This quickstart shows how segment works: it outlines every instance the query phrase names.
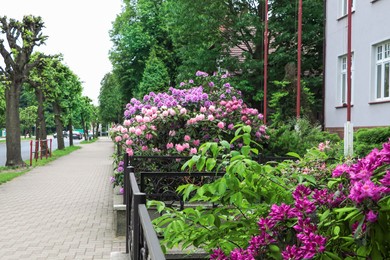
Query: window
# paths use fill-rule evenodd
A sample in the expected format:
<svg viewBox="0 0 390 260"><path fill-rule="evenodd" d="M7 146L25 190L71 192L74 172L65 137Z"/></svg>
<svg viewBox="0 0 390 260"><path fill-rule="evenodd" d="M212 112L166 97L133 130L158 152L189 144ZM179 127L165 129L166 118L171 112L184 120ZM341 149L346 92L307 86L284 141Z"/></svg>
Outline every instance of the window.
<svg viewBox="0 0 390 260"><path fill-rule="evenodd" d="M390 99L390 86L389 82L390 78L390 42L386 42L376 46L376 53L375 58L376 56L375 73L375 100L386 100Z"/></svg>
<svg viewBox="0 0 390 260"><path fill-rule="evenodd" d="M340 13L341 16L346 16L348 13L348 2L349 0L340 0L340 6L341 4L340 8L341 12ZM351 0L352 2L352 10L353 12L355 8L354 1L354 0Z"/></svg>
<svg viewBox="0 0 390 260"><path fill-rule="evenodd" d="M339 84L338 99L339 101L342 105L347 104L347 94L348 88L347 75L347 55L342 55L344 56L339 57ZM352 56L352 60L351 77L353 80L353 54Z"/></svg>

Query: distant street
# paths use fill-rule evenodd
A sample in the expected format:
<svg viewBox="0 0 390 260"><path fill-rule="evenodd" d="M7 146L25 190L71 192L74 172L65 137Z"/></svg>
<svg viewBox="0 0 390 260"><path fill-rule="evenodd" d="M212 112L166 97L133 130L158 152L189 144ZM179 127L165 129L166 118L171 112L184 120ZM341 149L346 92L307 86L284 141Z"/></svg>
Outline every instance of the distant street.
<svg viewBox="0 0 390 260"><path fill-rule="evenodd" d="M30 140L23 140L22 138L21 145L21 151L23 160L29 160L30 158ZM0 143L0 166L4 166L6 162L6 143L4 142L5 143ZM53 151L57 149L58 147L57 143L57 139L52 137L49 137L49 139L52 139L52 149ZM65 146L68 147L69 145L69 138L64 138ZM81 140L73 140L74 144L75 145L79 144Z"/></svg>

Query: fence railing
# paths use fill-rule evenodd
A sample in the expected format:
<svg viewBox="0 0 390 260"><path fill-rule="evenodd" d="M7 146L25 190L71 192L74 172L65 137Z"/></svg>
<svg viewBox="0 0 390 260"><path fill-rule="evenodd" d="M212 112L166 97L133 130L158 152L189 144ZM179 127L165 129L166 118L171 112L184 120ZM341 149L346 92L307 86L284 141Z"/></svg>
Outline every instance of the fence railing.
<svg viewBox="0 0 390 260"><path fill-rule="evenodd" d="M52 139L47 139L45 140L34 140L36 141L31 140L30 143L30 166L32 166L33 157L37 162L38 158L42 159L44 156L47 160L47 158L52 155Z"/></svg>
<svg viewBox="0 0 390 260"><path fill-rule="evenodd" d="M148 259L153 260L164 260L165 258L164 254L162 251L158 238L153 226L148 212L146 206L146 194L141 192L138 187L137 181L134 174L134 167L130 166L126 166L124 173L124 177L126 205L126 251L132 260L137 260L141 259L144 260ZM125 158L126 161L127 154Z"/></svg>

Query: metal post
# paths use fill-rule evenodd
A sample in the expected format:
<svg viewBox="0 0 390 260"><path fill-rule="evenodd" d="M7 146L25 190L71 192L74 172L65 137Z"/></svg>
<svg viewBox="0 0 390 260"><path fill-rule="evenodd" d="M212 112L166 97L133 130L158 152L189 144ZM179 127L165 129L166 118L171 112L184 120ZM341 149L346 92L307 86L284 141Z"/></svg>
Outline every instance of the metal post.
<svg viewBox="0 0 390 260"><path fill-rule="evenodd" d="M344 127L344 156L353 156L353 125L351 122L351 105L352 71L352 0L348 0L348 17L347 40L347 121Z"/></svg>
<svg viewBox="0 0 390 260"><path fill-rule="evenodd" d="M32 146L33 141L31 139L30 141L30 166L32 166L32 150L33 144Z"/></svg>
<svg viewBox="0 0 390 260"><path fill-rule="evenodd" d="M130 219L131 209L129 204L130 200L129 195L130 197L130 193L128 189L130 188L129 179L130 169L127 165L124 170L124 187L123 202L126 206L126 253L129 253L129 247L128 243L129 239L129 231Z"/></svg>
<svg viewBox="0 0 390 260"><path fill-rule="evenodd" d="M263 108L264 124L268 123L267 122L267 90L268 70L268 0L265 0L265 15L264 13L265 19L264 17L265 26L263 39L264 43L264 72L264 87Z"/></svg>
<svg viewBox="0 0 390 260"><path fill-rule="evenodd" d="M52 139L50 139L50 157L52 157Z"/></svg>
<svg viewBox="0 0 390 260"><path fill-rule="evenodd" d="M133 235L132 242L132 250L131 254L133 255L132 259L140 259L139 254L141 246L140 241L140 231L141 227L139 213L139 205L142 204L146 204L146 197L145 193L136 193L138 194L134 194L133 201L133 206L132 213L133 211L132 226Z"/></svg>
<svg viewBox="0 0 390 260"><path fill-rule="evenodd" d="M302 39L302 0L299 0L298 15L298 48L297 67L297 101L296 114L297 118L300 118L300 106L301 94L301 59Z"/></svg>

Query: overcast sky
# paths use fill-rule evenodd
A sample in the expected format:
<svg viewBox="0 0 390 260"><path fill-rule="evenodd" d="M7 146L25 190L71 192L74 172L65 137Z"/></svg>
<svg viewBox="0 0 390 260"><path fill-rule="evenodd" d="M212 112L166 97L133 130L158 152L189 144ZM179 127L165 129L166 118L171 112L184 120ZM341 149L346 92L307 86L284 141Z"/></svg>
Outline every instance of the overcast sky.
<svg viewBox="0 0 390 260"><path fill-rule="evenodd" d="M62 53L64 56L64 61L74 73L78 75L83 82L83 95L90 97L97 106L100 87L100 82L104 75L111 71L111 65L108 58L108 53L112 45L110 41L108 32L112 27L112 23L121 10L121 0L10 0L0 0L0 16L6 15L9 18L22 19L23 15L30 15L41 16L45 24L43 34L49 37L44 47L37 49L47 54L57 54Z"/></svg>

